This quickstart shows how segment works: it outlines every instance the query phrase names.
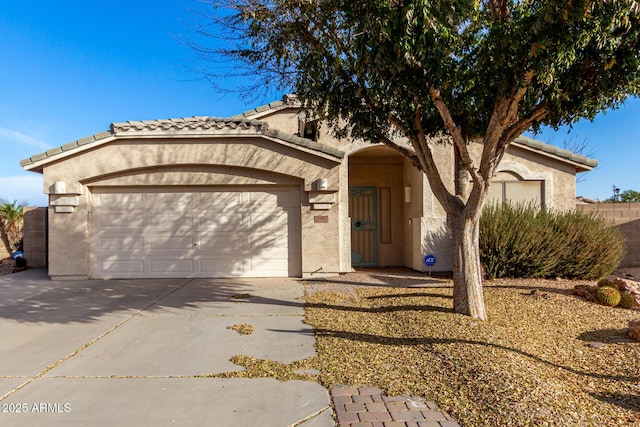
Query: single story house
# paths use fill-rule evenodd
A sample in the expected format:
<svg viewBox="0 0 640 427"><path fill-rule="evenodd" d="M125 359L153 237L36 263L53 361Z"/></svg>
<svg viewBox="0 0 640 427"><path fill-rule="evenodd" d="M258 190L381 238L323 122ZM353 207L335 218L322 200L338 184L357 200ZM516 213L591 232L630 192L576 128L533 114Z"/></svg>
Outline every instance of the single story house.
<svg viewBox="0 0 640 427"><path fill-rule="evenodd" d="M326 128L307 120L295 95L280 100L227 119L204 117L114 123L107 131L60 146L22 161L24 169L43 174L45 193L49 195L48 220L48 272L53 279L192 277L305 277L346 272L357 266L404 266L426 272L425 254L436 256L431 271L451 271L451 249L443 210L431 192L425 177L400 155L385 146L334 138ZM550 208L565 209L575 208L575 174L595 168L597 161L522 136L512 144L504 156L490 192L493 200L534 201ZM445 176L453 174L452 149L448 145L434 146Z"/></svg>

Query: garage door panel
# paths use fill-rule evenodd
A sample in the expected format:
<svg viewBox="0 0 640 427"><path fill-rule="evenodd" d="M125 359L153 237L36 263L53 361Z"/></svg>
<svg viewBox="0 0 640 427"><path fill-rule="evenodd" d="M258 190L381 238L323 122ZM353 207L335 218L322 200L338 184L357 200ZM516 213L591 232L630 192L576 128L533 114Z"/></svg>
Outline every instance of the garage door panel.
<svg viewBox="0 0 640 427"><path fill-rule="evenodd" d="M252 212L247 214L246 217L247 221L244 223L249 230L254 231L278 230L286 228L288 215L283 211L278 212Z"/></svg>
<svg viewBox="0 0 640 427"><path fill-rule="evenodd" d="M246 268L244 267L245 261L243 260L219 258L214 259L203 259L199 261L200 271L209 275L209 277L223 277L244 276L246 272Z"/></svg>
<svg viewBox="0 0 640 427"><path fill-rule="evenodd" d="M101 250L108 251L131 251L135 250L139 251L143 249L143 245L144 245L142 237L116 236L112 237L98 237L98 246Z"/></svg>
<svg viewBox="0 0 640 427"><path fill-rule="evenodd" d="M130 208L135 207L143 207L143 194L139 193L128 193L124 194L120 193L102 193L94 197L94 207L101 207L103 206L123 208L128 207Z"/></svg>
<svg viewBox="0 0 640 427"><path fill-rule="evenodd" d="M237 214L228 214L210 210L197 215L197 224L198 230L217 231L234 231L238 229L238 224L242 224L244 219L244 215L239 213Z"/></svg>
<svg viewBox="0 0 640 427"><path fill-rule="evenodd" d="M289 253L286 249L265 249L260 252L259 255L252 257L251 260L264 260L268 261L270 260L276 262L287 261Z"/></svg>
<svg viewBox="0 0 640 427"><path fill-rule="evenodd" d="M140 259L138 260L126 259L112 258L110 259L103 259L100 264L100 272L104 274L113 275L117 275L131 273L137 273L142 274L144 271L144 260Z"/></svg>
<svg viewBox="0 0 640 427"><path fill-rule="evenodd" d="M283 199L282 201L286 203L288 201L285 195L283 198L280 192L273 192L269 193L263 192L249 192L245 194L245 205L250 208L265 209L281 206L279 202Z"/></svg>
<svg viewBox="0 0 640 427"><path fill-rule="evenodd" d="M288 250L288 243L289 239L287 234L279 230L278 230L273 233L260 235L256 234L247 237L247 248L252 251L260 251L266 248L275 249Z"/></svg>
<svg viewBox="0 0 640 427"><path fill-rule="evenodd" d="M192 215L188 213L184 214L166 213L148 213L149 222L149 226L155 230L164 231L176 231L191 230L193 226L193 220Z"/></svg>
<svg viewBox="0 0 640 427"><path fill-rule="evenodd" d="M257 188L239 187L228 191L197 189L144 191L138 188L120 189L122 195L112 190L94 190L92 210L93 222L93 276L106 278L151 277L280 277L300 274L300 188Z"/></svg>
<svg viewBox="0 0 640 427"><path fill-rule="evenodd" d="M111 231L123 230L128 232L138 230L144 225L144 216L142 212L138 213L107 212L94 215L95 224L98 226L100 230Z"/></svg>
<svg viewBox="0 0 640 427"><path fill-rule="evenodd" d="M192 236L181 236L175 237L171 236L159 237L148 237L146 240L148 244L148 248L150 251L161 250L181 250L179 251L191 250L195 244L194 240Z"/></svg>
<svg viewBox="0 0 640 427"><path fill-rule="evenodd" d="M190 274L194 269L194 261L192 260L159 259L153 259L149 261L149 272L152 274L177 273Z"/></svg>
<svg viewBox="0 0 640 427"><path fill-rule="evenodd" d="M255 274L256 273L269 276L279 274L277 273L281 271L288 268L288 263L286 258L282 259L264 258L255 258L250 260L250 271Z"/></svg>
<svg viewBox="0 0 640 427"><path fill-rule="evenodd" d="M242 250L246 248L243 242L245 240L242 235L235 233L218 233L220 234L206 235L200 235L198 246L198 252L217 253L221 254L226 253L234 253Z"/></svg>
<svg viewBox="0 0 640 427"><path fill-rule="evenodd" d="M287 190L275 190L267 192L252 192L247 194L248 201L254 205L268 206L272 207L276 206L285 207L293 207L299 204L299 195L295 192Z"/></svg>
<svg viewBox="0 0 640 427"><path fill-rule="evenodd" d="M160 209L178 211L184 211L189 209L193 204L193 193L177 193L148 193L144 194L144 208L156 210Z"/></svg>

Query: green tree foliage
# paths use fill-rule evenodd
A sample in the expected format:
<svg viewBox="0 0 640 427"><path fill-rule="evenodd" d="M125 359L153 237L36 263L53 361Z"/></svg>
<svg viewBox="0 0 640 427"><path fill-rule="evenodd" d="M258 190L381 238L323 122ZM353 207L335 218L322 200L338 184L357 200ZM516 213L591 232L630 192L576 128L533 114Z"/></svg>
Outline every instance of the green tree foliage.
<svg viewBox="0 0 640 427"><path fill-rule="evenodd" d="M611 198L604 200L604 203L636 203L640 202L640 192L632 190L627 190L620 193L616 192Z"/></svg>
<svg viewBox="0 0 640 427"><path fill-rule="evenodd" d="M22 238L23 222L23 206L17 203L17 201L11 202L0 200L0 232L2 239L7 244L9 252L12 252L17 249Z"/></svg>
<svg viewBox="0 0 640 427"><path fill-rule="evenodd" d="M267 87L294 91L310 111L325 116L338 134L385 144L408 158L414 166L426 174L433 193L445 210L453 241L454 311L486 319L482 292L478 240L480 215L493 175L508 145L524 131L546 125L557 127L584 118L591 119L606 108L617 107L630 95L639 94L640 7L636 1L600 0L485 0L355 0L214 0L207 3L212 7L201 19L200 33L216 40L213 44L193 46L201 55L219 64L227 60L253 78L252 89ZM456 172L448 183L437 167L440 159L434 158L433 143L445 140L453 146ZM472 158L468 149L471 142L483 144L481 158ZM215 80L220 76L214 66L209 77Z"/></svg>

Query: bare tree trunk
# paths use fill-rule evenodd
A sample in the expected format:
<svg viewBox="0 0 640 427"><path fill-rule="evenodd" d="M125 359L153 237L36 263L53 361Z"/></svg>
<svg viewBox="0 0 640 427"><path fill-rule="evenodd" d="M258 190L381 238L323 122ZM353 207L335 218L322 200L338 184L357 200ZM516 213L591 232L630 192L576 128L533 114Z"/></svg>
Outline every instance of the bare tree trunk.
<svg viewBox="0 0 640 427"><path fill-rule="evenodd" d="M466 170L465 170L463 161L458 146L454 144L454 173L455 191L455 195L463 200L466 200L468 196L467 188L470 180L470 178Z"/></svg>
<svg viewBox="0 0 640 427"><path fill-rule="evenodd" d="M452 234L453 252L453 297L454 309L455 313L465 314L477 319L486 320L486 314L483 293L479 249L479 221L466 214L466 209L458 209L455 214L448 214L448 225Z"/></svg>

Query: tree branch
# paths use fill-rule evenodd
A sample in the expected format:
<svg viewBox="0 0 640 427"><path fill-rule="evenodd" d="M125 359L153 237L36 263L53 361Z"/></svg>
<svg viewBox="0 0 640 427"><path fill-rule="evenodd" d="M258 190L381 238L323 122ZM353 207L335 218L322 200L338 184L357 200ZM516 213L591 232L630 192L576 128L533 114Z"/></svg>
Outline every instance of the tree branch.
<svg viewBox="0 0 640 427"><path fill-rule="evenodd" d="M489 0L489 6L494 22L503 21L507 19L509 14L508 0Z"/></svg>
<svg viewBox="0 0 640 427"><path fill-rule="evenodd" d="M502 158L507 145L514 139L530 127L533 122L524 120L518 121L517 117L521 103L525 96L532 80L535 74L534 70L527 70L523 76L521 86L508 98L500 97L496 101L492 115L483 141L484 145L481 163L481 170L480 172L484 179L489 179ZM514 136L511 135L519 129L521 129L518 134ZM514 123L520 124L514 128Z"/></svg>
<svg viewBox="0 0 640 427"><path fill-rule="evenodd" d="M533 124L543 119L548 112L548 106L546 101L541 101L532 112L530 115L516 122L510 126L503 135L498 144L498 149L501 149L502 147L507 145L527 130L531 128Z"/></svg>
<svg viewBox="0 0 640 427"><path fill-rule="evenodd" d="M446 128L452 136L454 143L458 148L464 168L469 172L473 181L480 185L480 177L473 165L473 161L470 156L465 139L460 129L456 124L451 114L438 89L432 87L429 90L431 97L443 120Z"/></svg>
<svg viewBox="0 0 640 427"><path fill-rule="evenodd" d="M498 142L496 149L496 161L492 168L492 174L494 174L497 167L501 161L508 146L513 141L532 126L536 122L542 120L548 112L548 106L546 101L542 101L533 111L529 116L518 121L509 127Z"/></svg>
<svg viewBox="0 0 640 427"><path fill-rule="evenodd" d="M533 70L527 70L524 75L522 84L511 98L506 111L506 120L510 123L516 120L519 109L520 104L526 93L533 78L535 74Z"/></svg>
<svg viewBox="0 0 640 427"><path fill-rule="evenodd" d="M432 151L428 144L422 124L422 109L421 104L416 103L416 109L414 117L414 125L416 129L417 139L417 146L423 154L424 162L426 163L425 174L427 175L430 185L432 191L436 197L445 208L450 207L450 205L455 204L458 200L446 187L443 181L440 173L434 160Z"/></svg>

